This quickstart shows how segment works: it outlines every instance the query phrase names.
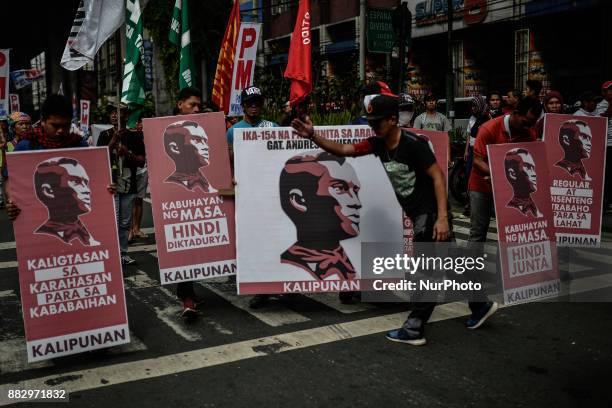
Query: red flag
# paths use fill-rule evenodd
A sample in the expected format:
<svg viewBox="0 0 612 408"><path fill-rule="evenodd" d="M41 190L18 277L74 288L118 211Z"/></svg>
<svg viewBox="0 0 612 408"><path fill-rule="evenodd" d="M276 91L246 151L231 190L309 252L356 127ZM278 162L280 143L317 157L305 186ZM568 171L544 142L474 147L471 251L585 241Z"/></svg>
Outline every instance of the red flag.
<svg viewBox="0 0 612 408"><path fill-rule="evenodd" d="M292 37L289 51L288 64L283 77L293 80L291 81L290 100L291 106L295 106L305 98L312 90L311 43L311 29L310 0L300 0L299 5L296 22Z"/></svg>
<svg viewBox="0 0 612 408"><path fill-rule="evenodd" d="M229 108L229 97L230 99L234 61L240 25L240 4L239 0L235 0L226 29L219 55L214 81L212 99L213 103L217 105L221 111L228 112Z"/></svg>

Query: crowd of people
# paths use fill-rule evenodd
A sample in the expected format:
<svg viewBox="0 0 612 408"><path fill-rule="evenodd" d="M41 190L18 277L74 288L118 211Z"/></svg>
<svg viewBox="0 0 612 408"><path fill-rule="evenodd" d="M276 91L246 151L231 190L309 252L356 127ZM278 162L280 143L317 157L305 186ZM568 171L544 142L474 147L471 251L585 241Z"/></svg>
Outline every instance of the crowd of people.
<svg viewBox="0 0 612 408"><path fill-rule="evenodd" d="M300 136L311 140L324 150L336 156L360 156L372 154L378 157L386 171L399 203L414 225L414 242L446 242L453 239L452 222L444 174L441 167L448 163L438 163L427 142L409 129L423 129L447 132L451 130L451 121L437 110L437 97L431 94L424 98L425 111L415 117L415 99L409 94L395 95L386 83L378 81L362 87L359 98L365 114L349 124L368 124L377 136L356 144L338 144L315 133L308 111L309 101L304 101L295 108L287 107L280 125L292 126ZM612 81L605 82L601 88L601 97L592 92L582 93L577 111L565 105L563 96L558 91L550 91L540 100L542 85L537 81L528 81L524 92L512 88L505 95L495 90L485 96L474 96L467 128L464 156L468 178L469 203L464 214L470 217L469 242L485 243L494 205L487 156L487 145L533 141L542 137L544 113L571 113L580 116L603 116L610 119L612 112ZM144 199L147 193L148 177L142 118L134 129L126 129L125 122L128 112L125 106L112 105L108 119L112 127L99 135L96 146L108 146L113 183L107 189L114 195L122 265L127 266L137 262L127 254L130 241L147 238L141 227ZM40 110L40 120L34 127L30 116L22 112L13 112L6 121L0 121L0 139L2 179L2 204L13 221L22 211L11 199L9 172L6 165L6 152L89 146L88 139L71 131L72 107L70 102L62 95L50 95ZM258 87L250 86L241 93L244 118L240 121L228 119L226 136L230 151L230 164L235 165L232 148L235 129L279 126L262 117L266 98ZM425 326L437 304L431 302L418 302L401 327L386 334L390 340L415 345L425 345ZM497 304L489 300L486 293L482 292L468 303L472 312L467 322L468 329L477 329L497 310ZM174 113L179 116L204 112L201 92L194 88L184 88L178 94ZM196 294L192 281L177 284L176 294L183 306L182 317L193 318L202 299ZM605 210L612 205L612 120L608 120L605 198ZM259 294L249 301L252 308L265 307L271 295ZM347 303L360 300L356 292L341 292L340 301ZM219 194L232 196L234 191L229 190Z"/></svg>

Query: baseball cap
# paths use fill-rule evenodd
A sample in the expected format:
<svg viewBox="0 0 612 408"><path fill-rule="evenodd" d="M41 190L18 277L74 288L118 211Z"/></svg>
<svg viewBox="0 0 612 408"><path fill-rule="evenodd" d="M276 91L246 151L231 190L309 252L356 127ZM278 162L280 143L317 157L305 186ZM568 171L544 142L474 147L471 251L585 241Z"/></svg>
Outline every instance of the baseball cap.
<svg viewBox="0 0 612 408"><path fill-rule="evenodd" d="M398 97L386 95L372 95L370 98L366 97L368 99L366 106L366 120L377 120L389 117L394 115L397 116L399 109L399 102Z"/></svg>
<svg viewBox="0 0 612 408"><path fill-rule="evenodd" d="M605 90L610 88L611 86L612 88L612 80L611 80L604 82L602 85L602 90Z"/></svg>
<svg viewBox="0 0 612 408"><path fill-rule="evenodd" d="M241 93L241 103L244 103L258 99L262 101L263 101L264 98L261 89L255 86L251 86L249 87L244 89Z"/></svg>
<svg viewBox="0 0 612 408"><path fill-rule="evenodd" d="M412 97L408 94L404 93L400 93L398 96L399 100L399 109L402 110L412 110L410 109L414 107L414 101Z"/></svg>

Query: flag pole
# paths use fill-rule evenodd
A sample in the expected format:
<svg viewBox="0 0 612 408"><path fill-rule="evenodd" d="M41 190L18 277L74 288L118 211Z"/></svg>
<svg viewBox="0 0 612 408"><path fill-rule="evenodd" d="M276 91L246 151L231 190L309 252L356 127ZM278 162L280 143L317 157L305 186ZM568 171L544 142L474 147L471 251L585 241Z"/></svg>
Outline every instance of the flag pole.
<svg viewBox="0 0 612 408"><path fill-rule="evenodd" d="M122 80L122 70L123 66L121 58L121 28L115 32L115 51L116 81L116 97L117 105L116 103L117 117L117 131L121 130L121 114L120 112Z"/></svg>

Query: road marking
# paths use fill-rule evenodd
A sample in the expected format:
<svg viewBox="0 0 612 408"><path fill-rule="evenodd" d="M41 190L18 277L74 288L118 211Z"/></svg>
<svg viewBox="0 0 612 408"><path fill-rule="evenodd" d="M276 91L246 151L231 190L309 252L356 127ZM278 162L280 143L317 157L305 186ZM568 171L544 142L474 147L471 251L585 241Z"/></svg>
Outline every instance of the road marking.
<svg viewBox="0 0 612 408"><path fill-rule="evenodd" d="M120 384L181 373L253 358L269 356L273 354L301 349L384 332L399 327L406 317L406 312L359 320L261 338L185 352L149 359L117 364L36 378L9 385L24 389L65 389L68 393L72 393ZM438 306L429 321L433 322L468 315L470 312L464 303L456 303ZM0 400L0 407L15 401Z"/></svg>
<svg viewBox="0 0 612 408"><path fill-rule="evenodd" d="M339 299L337 293L317 293L315 294L305 294L305 296L325 305L331 308L344 314L348 314L360 312L376 308L374 304L358 302L353 304L343 304Z"/></svg>
<svg viewBox="0 0 612 408"><path fill-rule="evenodd" d="M238 296L234 285L217 282L205 281L198 284L212 291L229 302L234 306L245 311L269 326L276 327L310 321L309 318L287 308L278 302L272 301L260 310L254 310L249 307L250 296Z"/></svg>
<svg viewBox="0 0 612 408"><path fill-rule="evenodd" d="M12 290L3 290L5 291L0 291L0 298L5 298L16 297L16 293Z"/></svg>
<svg viewBox="0 0 612 408"><path fill-rule="evenodd" d="M125 278L126 284L126 290L129 290L130 295L153 310L158 318L179 336L188 341L193 342L201 340L202 336L196 332L188 330L184 323L180 318L180 314L182 310L175 296L167 289L159 285L159 283L150 278L144 271L137 270L135 274ZM138 289L152 289L155 293L150 297L154 299L156 304L152 304L144 294L145 292Z"/></svg>
<svg viewBox="0 0 612 408"><path fill-rule="evenodd" d="M470 228L461 226L455 225L453 227L453 231L464 235L469 236L469 229ZM497 241L498 239L497 234L492 232L488 232L487 235L487 239L493 241Z"/></svg>

